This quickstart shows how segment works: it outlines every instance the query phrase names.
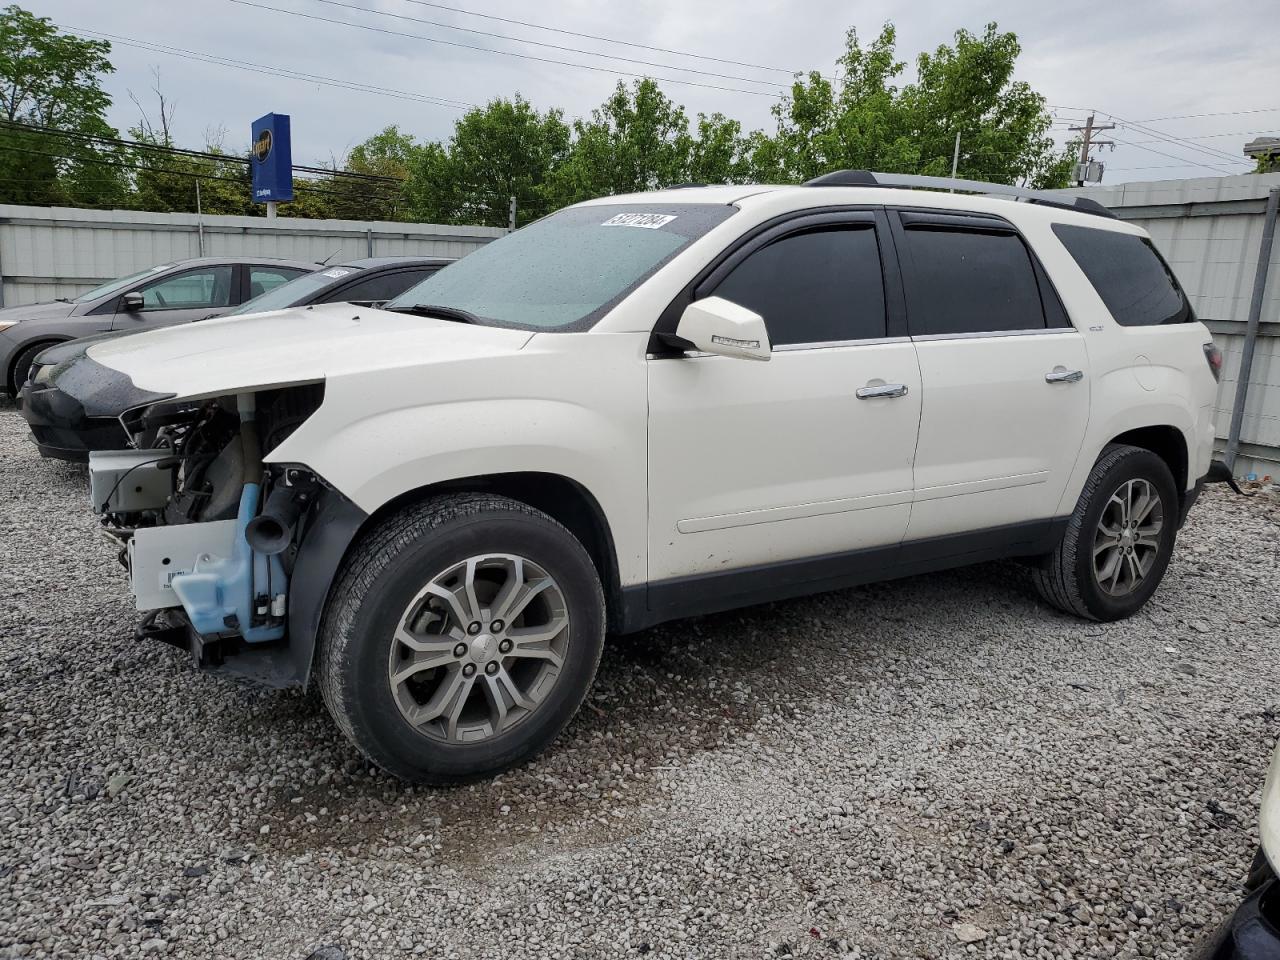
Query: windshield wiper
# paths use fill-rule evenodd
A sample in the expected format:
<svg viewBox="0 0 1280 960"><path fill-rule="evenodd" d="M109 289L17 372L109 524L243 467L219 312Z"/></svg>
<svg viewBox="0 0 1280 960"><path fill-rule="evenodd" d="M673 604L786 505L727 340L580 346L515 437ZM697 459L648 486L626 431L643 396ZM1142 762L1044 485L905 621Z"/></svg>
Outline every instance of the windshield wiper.
<svg viewBox="0 0 1280 960"><path fill-rule="evenodd" d="M441 305L420 303L419 304L391 306L383 308L395 312L402 312L465 323L475 324L480 322L480 318L475 314L459 308Z"/></svg>

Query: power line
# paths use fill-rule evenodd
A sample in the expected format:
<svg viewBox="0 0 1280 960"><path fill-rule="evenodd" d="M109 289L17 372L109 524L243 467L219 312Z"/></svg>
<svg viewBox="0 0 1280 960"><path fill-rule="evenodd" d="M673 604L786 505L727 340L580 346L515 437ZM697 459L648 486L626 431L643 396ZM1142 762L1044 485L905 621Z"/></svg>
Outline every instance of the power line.
<svg viewBox="0 0 1280 960"><path fill-rule="evenodd" d="M399 99L460 110L477 107L477 104L467 101L440 97L318 75L309 74L282 67L272 67L247 61L241 61L150 41L142 41L102 31L65 25L57 25L60 30L105 38L116 44L237 69L255 73Z"/></svg>
<svg viewBox="0 0 1280 960"><path fill-rule="evenodd" d="M252 188L248 177L235 177L184 170L178 170L97 157L88 158L65 154L53 153L0 144L0 150L55 159L68 160L86 164L96 164L137 171L191 178L195 179L233 183L243 187L247 190ZM312 184L304 180L294 182L294 186L320 193L343 196L349 198L372 199L394 202L398 197L374 193L355 193Z"/></svg>
<svg viewBox="0 0 1280 960"><path fill-rule="evenodd" d="M1274 132L1270 129L1240 131L1190 136L1181 138L1182 140L1191 141L1211 139L1226 137L1247 136L1251 135L1266 134ZM1155 140L1148 141L1135 141L1135 143L1147 143L1162 142Z"/></svg>
<svg viewBox="0 0 1280 960"><path fill-rule="evenodd" d="M1107 115L1128 129L1155 137L1167 143L1198 152L1214 158L1235 161L1237 157L1219 149L1186 142L1185 138L1180 138L1112 114Z"/></svg>
<svg viewBox="0 0 1280 960"><path fill-rule="evenodd" d="M1151 118L1147 118L1137 122L1148 123L1168 120L1185 119L1195 119L1220 116L1229 116L1264 113L1280 112L1280 107L1261 108L1242 110L1204 113L1188 115L1180 115Z"/></svg>
<svg viewBox="0 0 1280 960"><path fill-rule="evenodd" d="M1171 159L1184 162L1184 166L1193 167L1198 166L1216 170L1220 173L1231 174L1237 172L1203 161L1196 161L1164 152L1148 146L1143 146L1116 138L1115 142L1120 145L1131 146Z"/></svg>
<svg viewBox="0 0 1280 960"><path fill-rule="evenodd" d="M252 161L247 157L189 149L92 134L40 125L30 124L0 119L0 128L24 132L30 132L81 140L168 155L176 155L222 162L229 162L247 165ZM389 183L404 183L402 178L350 171L332 170L328 168L295 164L290 168L295 172L302 172L328 176Z"/></svg>
<svg viewBox="0 0 1280 960"><path fill-rule="evenodd" d="M422 0L408 0L408 2L425 7L433 8L498 22L608 43L707 61L793 75L802 72L747 62L721 58L630 41L543 25L521 20L476 12L453 6Z"/></svg>
<svg viewBox="0 0 1280 960"><path fill-rule="evenodd" d="M228 0L235 4L301 18L369 31L399 38L411 38L442 45L560 66L567 66L615 75L628 76L642 79L649 78L669 83L777 99L783 99L781 94L726 86L682 79L621 71L606 67L560 60L429 37L419 34L411 34L370 25L335 19L244 0Z"/></svg>
<svg viewBox="0 0 1280 960"><path fill-rule="evenodd" d="M670 69L728 80L776 86L776 81L759 79L645 60L538 41L455 25L437 21L363 7L338 0L312 0L332 6L364 13L474 34L515 43L595 57L600 57L638 65Z"/></svg>

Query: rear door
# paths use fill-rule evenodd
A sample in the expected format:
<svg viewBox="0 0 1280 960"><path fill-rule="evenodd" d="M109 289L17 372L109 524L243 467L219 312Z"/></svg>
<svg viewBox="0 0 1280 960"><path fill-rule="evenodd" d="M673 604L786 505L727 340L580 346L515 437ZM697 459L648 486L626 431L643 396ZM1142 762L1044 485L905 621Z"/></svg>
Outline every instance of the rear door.
<svg viewBox="0 0 1280 960"><path fill-rule="evenodd" d="M898 211L893 225L902 270L909 331L919 359L924 394L915 466L915 490L907 540L916 540L1052 519L1080 450L1088 420L1090 388L1084 340L1071 325L1043 270L1012 225L996 217Z"/></svg>
<svg viewBox="0 0 1280 960"><path fill-rule="evenodd" d="M911 342L887 324L889 316L901 320L900 285L884 283L881 252L884 237L871 210L799 218L755 237L732 255L696 288L693 299L719 295L763 315L774 350L768 363L706 355L657 356L648 360L650 529L649 578L651 582L720 573L898 543L905 532L910 509L913 456L920 410L920 374ZM804 576L794 564L768 576Z"/></svg>
<svg viewBox="0 0 1280 960"><path fill-rule="evenodd" d="M298 268L273 265L245 264L243 268L247 283L241 302L253 299L309 272Z"/></svg>

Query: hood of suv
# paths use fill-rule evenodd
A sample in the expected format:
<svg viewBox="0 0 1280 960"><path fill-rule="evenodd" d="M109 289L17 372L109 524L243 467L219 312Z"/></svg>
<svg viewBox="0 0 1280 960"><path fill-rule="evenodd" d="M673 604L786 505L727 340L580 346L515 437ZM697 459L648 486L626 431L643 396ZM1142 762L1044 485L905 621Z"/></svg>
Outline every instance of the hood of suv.
<svg viewBox="0 0 1280 960"><path fill-rule="evenodd" d="M321 380L333 375L367 372L428 361L436 362L507 353L521 349L533 335L528 331L479 326L338 303L210 320L100 341L89 346L86 357L98 365L122 373L140 390L189 398L220 395Z"/></svg>

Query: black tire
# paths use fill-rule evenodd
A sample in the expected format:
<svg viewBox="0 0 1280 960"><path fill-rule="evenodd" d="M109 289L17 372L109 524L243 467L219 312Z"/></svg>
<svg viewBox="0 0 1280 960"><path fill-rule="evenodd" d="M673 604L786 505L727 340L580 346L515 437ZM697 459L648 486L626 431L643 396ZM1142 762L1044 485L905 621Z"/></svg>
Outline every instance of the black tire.
<svg viewBox="0 0 1280 960"><path fill-rule="evenodd" d="M1129 617L1144 605L1159 586L1173 553L1179 510L1179 500L1175 481L1166 462L1148 450L1126 445L1109 445L1102 453L1090 474L1060 544L1032 572L1032 580L1043 599L1062 611L1096 621L1113 621ZM1163 520L1152 562L1141 582L1131 592L1121 596L1113 596L1102 587L1094 566L1093 546L1095 532L1111 497L1131 480L1145 480L1159 497Z"/></svg>
<svg viewBox="0 0 1280 960"><path fill-rule="evenodd" d="M411 506L385 519L362 540L347 559L326 607L318 659L319 684L326 706L340 728L371 761L393 775L411 782L440 785L461 783L487 777L529 760L553 741L580 707L593 681L603 647L605 627L605 604L599 576L586 550L570 532L548 516L518 501L488 494L454 494ZM388 670L395 630L406 608L435 573L476 555L512 553L540 566L559 586L569 618L563 663L553 685L534 710L510 728L473 744L437 740L411 725L396 702Z"/></svg>
<svg viewBox="0 0 1280 960"><path fill-rule="evenodd" d="M7 387L10 396L14 398L25 384L29 376L30 368L36 356L56 343L47 341L26 347L18 353L9 373L10 378Z"/></svg>

